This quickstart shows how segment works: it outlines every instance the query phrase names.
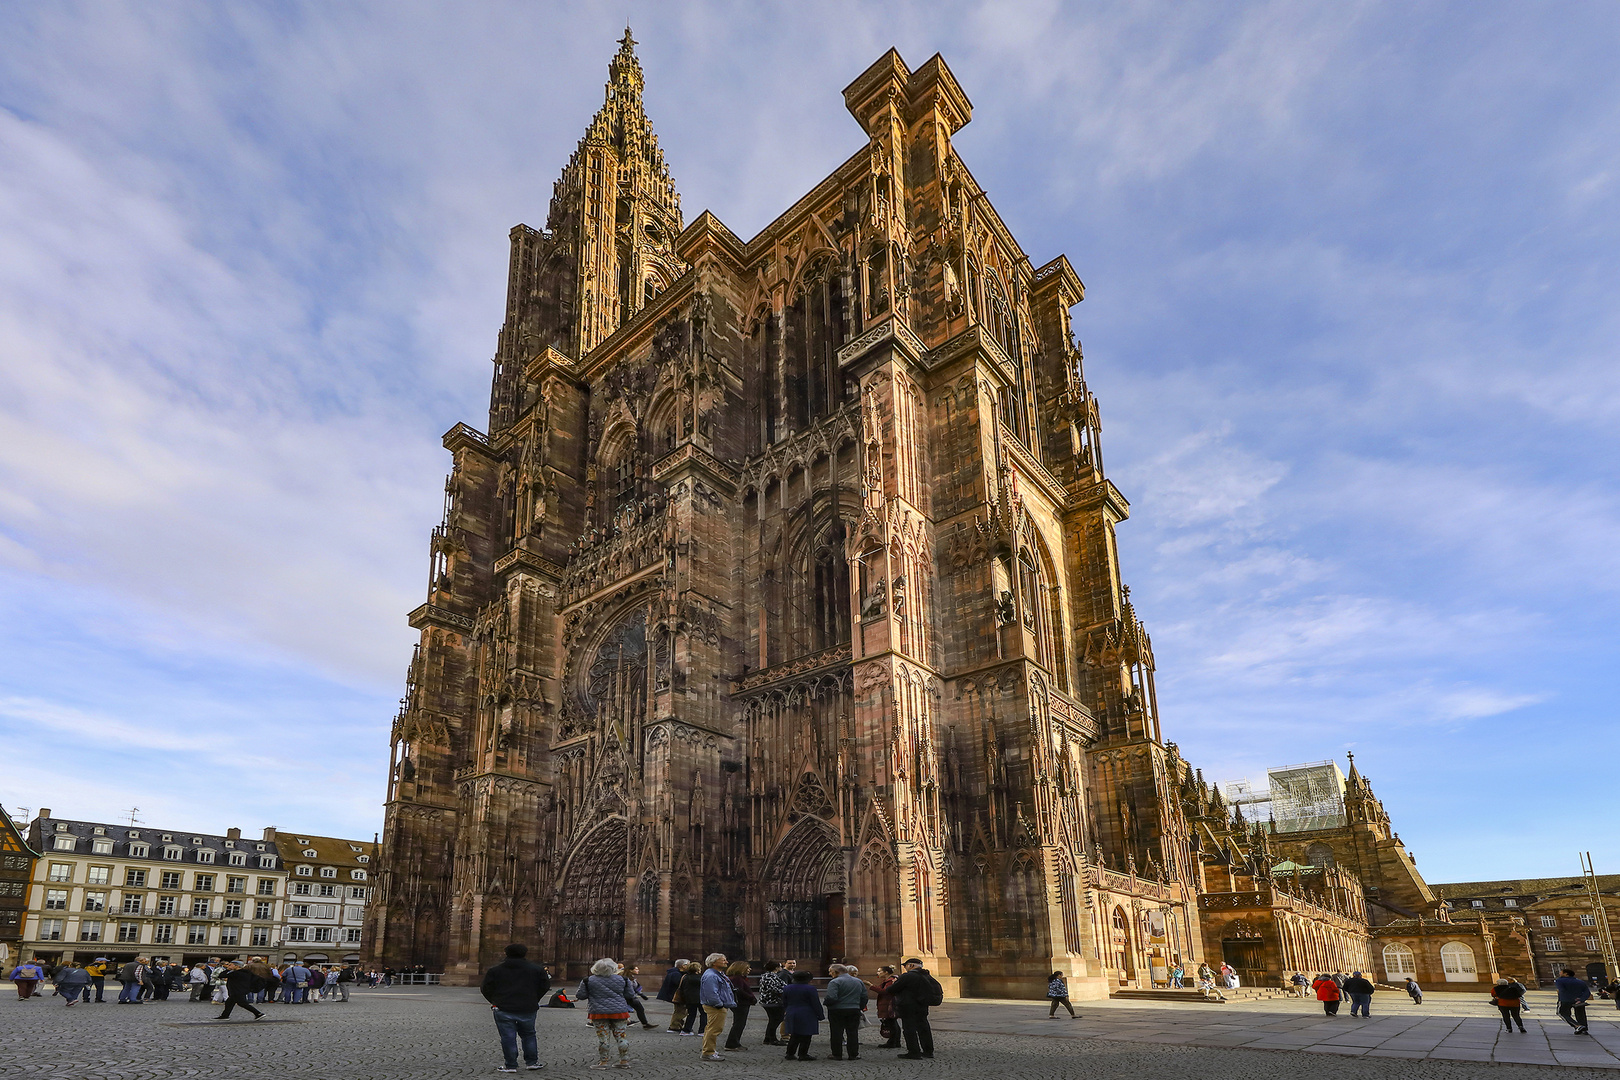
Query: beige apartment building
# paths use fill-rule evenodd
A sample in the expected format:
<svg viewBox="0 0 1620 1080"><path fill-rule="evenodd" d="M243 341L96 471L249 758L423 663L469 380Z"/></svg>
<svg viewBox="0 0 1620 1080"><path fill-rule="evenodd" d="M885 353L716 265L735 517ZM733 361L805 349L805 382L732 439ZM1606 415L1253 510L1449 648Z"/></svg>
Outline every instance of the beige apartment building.
<svg viewBox="0 0 1620 1080"><path fill-rule="evenodd" d="M286 873L283 886L284 901L277 935L278 959L322 963L359 960L368 903L372 894L371 871L375 843L266 829L262 841L280 852Z"/></svg>
<svg viewBox="0 0 1620 1080"><path fill-rule="evenodd" d="M86 961L100 956L119 961L142 955L188 961L212 955L232 957L268 951L277 944L286 873L275 840L244 840L235 827L222 836L179 830L53 818L50 809L41 809L29 826L28 845L37 851L19 943L21 956Z"/></svg>

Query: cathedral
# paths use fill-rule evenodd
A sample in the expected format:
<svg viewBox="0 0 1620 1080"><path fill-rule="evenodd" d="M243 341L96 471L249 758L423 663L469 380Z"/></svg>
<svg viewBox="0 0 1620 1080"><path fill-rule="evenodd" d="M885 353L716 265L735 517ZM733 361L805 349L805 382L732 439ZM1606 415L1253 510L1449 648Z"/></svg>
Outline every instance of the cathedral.
<svg viewBox="0 0 1620 1080"><path fill-rule="evenodd" d="M1275 845L1228 811L1160 733L1152 647L1120 576L1115 533L1129 505L1104 472L1100 420L1070 319L1084 286L1063 255L1033 263L952 146L972 104L938 54L914 71L891 49L843 91L863 138L852 156L750 240L740 239L709 211L689 222L643 105L643 74L628 30L610 66L605 99L554 187L544 228L514 227L486 431L458 423L442 440L452 459L441 524L433 530L426 601L408 616L420 636L395 724L367 959L469 983L514 940L566 977L603 955L660 969L674 957L793 958L814 969L842 957L865 969L919 955L952 994L1040 996L1048 972L1066 971L1077 997L1161 981L1167 966L1205 958L1200 895L1215 864L1228 890L1268 888ZM1299 886L1299 903L1353 927L1357 914Z"/></svg>

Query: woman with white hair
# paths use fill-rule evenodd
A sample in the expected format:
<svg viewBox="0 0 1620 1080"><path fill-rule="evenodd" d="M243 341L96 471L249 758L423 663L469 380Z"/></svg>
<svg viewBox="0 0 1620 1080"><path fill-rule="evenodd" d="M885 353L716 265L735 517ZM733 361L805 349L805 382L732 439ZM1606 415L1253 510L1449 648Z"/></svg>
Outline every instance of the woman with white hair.
<svg viewBox="0 0 1620 1080"><path fill-rule="evenodd" d="M590 1069L629 1068L627 1022L632 1010L629 1003L633 993L628 978L621 974L619 964L611 958L604 958L596 961L578 987L577 999L587 1002L588 1018L596 1030L599 1050L599 1061ZM609 1035L617 1045L618 1059L616 1064L609 1060Z"/></svg>

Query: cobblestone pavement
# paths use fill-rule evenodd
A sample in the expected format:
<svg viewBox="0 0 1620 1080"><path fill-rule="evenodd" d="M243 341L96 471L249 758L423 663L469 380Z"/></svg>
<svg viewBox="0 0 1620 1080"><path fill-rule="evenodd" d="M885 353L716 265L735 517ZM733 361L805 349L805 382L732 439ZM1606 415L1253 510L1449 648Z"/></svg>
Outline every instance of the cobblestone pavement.
<svg viewBox="0 0 1620 1080"><path fill-rule="evenodd" d="M813 1048L820 1062L786 1064L775 1049L758 1045L763 1032L758 1017L751 1018L744 1041L750 1048L717 1064L700 1061L699 1040L664 1034L667 1006L654 1002L650 1014L660 1030L633 1029L631 1036L632 1073L657 1076L723 1074L737 1080L836 1070L862 1080L895 1076L1057 1078L1128 1078L1194 1075L1234 1080L1293 1080L1328 1068L1337 1080L1470 1080L1492 1059L1488 1076L1508 1080L1549 1075L1536 1065L1571 1065L1570 1076L1601 1075L1620 1070L1620 1026L1607 1002L1593 1012L1592 1038L1564 1034L1549 1005L1536 1001L1530 1036L1497 1039L1489 1016L1466 1016L1467 1006L1447 1004L1376 1012L1373 1020L1326 1019L1307 1002L1264 1002L1233 1006L1113 1002L1081 1003L1081 1020L1046 1020L1044 1003L957 1001L936 1010L937 1059L922 1064L868 1046L858 1062L830 1062L825 1029ZM131 1080L197 1076L275 1080L297 1073L346 1080L435 1078L491 1075L501 1059L489 1010L472 990L443 988L359 991L349 1003L268 1007L265 1021L212 1022L215 1006L174 1000L135 1007L83 1004L67 1010L54 996L20 1003L5 985L0 1000L0 1077L71 1076L85 1080ZM580 1011L540 1010L539 1021L544 1076L584 1076L595 1055L595 1039Z"/></svg>

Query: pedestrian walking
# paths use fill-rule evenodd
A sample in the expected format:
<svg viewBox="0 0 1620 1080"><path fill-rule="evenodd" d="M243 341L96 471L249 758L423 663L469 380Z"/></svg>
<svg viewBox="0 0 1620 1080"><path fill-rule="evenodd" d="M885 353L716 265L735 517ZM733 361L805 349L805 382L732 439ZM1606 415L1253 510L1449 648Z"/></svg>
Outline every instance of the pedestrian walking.
<svg viewBox="0 0 1620 1080"><path fill-rule="evenodd" d="M815 989L811 972L794 972L793 981L785 986L782 993L784 1008L783 1032L787 1037L785 1060L811 1061L818 1059L808 1053L812 1038L819 1033L819 1021L825 1018L821 1000Z"/></svg>
<svg viewBox="0 0 1620 1080"><path fill-rule="evenodd" d="M202 962L198 961L188 972L187 977L190 990L188 1001L195 1002L205 999L208 993L209 974Z"/></svg>
<svg viewBox="0 0 1620 1080"><path fill-rule="evenodd" d="M632 1010L629 1004L634 995L629 978L621 972L620 964L610 958L602 958L593 963L589 973L579 984L577 999L587 1003L587 1016L597 1035L598 1047L598 1062L588 1067L594 1070L629 1067L627 1026ZM617 1051L617 1063L610 1059L610 1038Z"/></svg>
<svg viewBox="0 0 1620 1080"><path fill-rule="evenodd" d="M498 1072L517 1072L519 1041L528 1070L538 1070L545 1066L539 1061L535 1024L540 1001L550 988L550 979L545 968L526 959L527 947L520 943L506 945L504 960L486 971L481 987L481 994L490 1004L500 1040L504 1062Z"/></svg>
<svg viewBox="0 0 1620 1080"><path fill-rule="evenodd" d="M1422 1005L1423 996L1421 987L1417 984L1413 978L1407 977L1404 983L1404 988L1414 1004Z"/></svg>
<svg viewBox="0 0 1620 1080"><path fill-rule="evenodd" d="M1620 1010L1620 979L1612 979L1606 988L1607 993L1614 1002L1617 1010Z"/></svg>
<svg viewBox="0 0 1620 1080"><path fill-rule="evenodd" d="M1554 981L1559 995L1558 1013L1574 1030L1575 1034L1588 1034L1586 1008L1591 996L1590 988L1584 979L1576 977L1573 968L1564 968L1560 977Z"/></svg>
<svg viewBox="0 0 1620 1080"><path fill-rule="evenodd" d="M357 965L347 964L337 971L337 979L334 989L335 995L340 1002L348 1002L351 987L357 980L359 976Z"/></svg>
<svg viewBox="0 0 1620 1080"><path fill-rule="evenodd" d="M85 1000L89 1001L90 975L85 969L70 959L56 973L56 990L58 995L66 998L65 1006L72 1007L82 995Z"/></svg>
<svg viewBox="0 0 1620 1080"><path fill-rule="evenodd" d="M265 956L252 956L244 967L256 977L247 995L248 999L256 1003L269 1003L275 1001L275 992L280 980L279 974L268 962ZM210 974L210 984L221 968L217 966ZM225 990L228 998L228 987L221 986ZM208 1000L213 999L210 990Z"/></svg>
<svg viewBox="0 0 1620 1080"><path fill-rule="evenodd" d="M751 1009L758 997L748 986L747 979L750 972L750 964L743 959L730 964L725 971L736 1003L732 1009L732 1023L723 1049L730 1051L740 1051L748 1049L740 1042Z"/></svg>
<svg viewBox="0 0 1620 1080"><path fill-rule="evenodd" d="M847 1054L848 1060L859 1060L859 1030L862 1014L867 1008L869 996L866 984L859 979L857 969L849 965L835 964L828 970L831 977L824 994L825 1015L829 1025L832 1060L842 1060Z"/></svg>
<svg viewBox="0 0 1620 1080"><path fill-rule="evenodd" d="M904 962L905 972L899 976L893 988L896 1014L900 1022L906 1046L906 1053L899 1055L900 1059L932 1058L934 1049L928 1014L928 1009L943 1002L943 991L940 985L924 967L921 959L911 958Z"/></svg>
<svg viewBox="0 0 1620 1080"><path fill-rule="evenodd" d="M620 972L626 976L630 984L631 994L628 1002L634 1010L640 1024L643 1028L650 1029L655 1026L647 1020L645 1009L642 1002L648 998L639 980L639 967L632 965L627 968L621 965Z"/></svg>
<svg viewBox="0 0 1620 1080"><path fill-rule="evenodd" d="M681 1035L701 1035L706 1029L707 1020L702 1007L702 965L695 961L689 961L686 966L680 985L680 1001L685 1007L684 1020L680 1031Z"/></svg>
<svg viewBox="0 0 1620 1080"><path fill-rule="evenodd" d="M303 1003L310 970L295 960L283 968L281 972L282 1004Z"/></svg>
<svg viewBox="0 0 1620 1080"><path fill-rule="evenodd" d="M223 966L226 995L223 1011L213 1019L220 1020L228 1020L235 1007L239 1005L254 1015L255 1022L265 1016L248 999L249 995L264 985L264 979L238 962L233 961Z"/></svg>
<svg viewBox="0 0 1620 1080"><path fill-rule="evenodd" d="M680 988L689 960L679 959L667 970L656 999L672 1003L671 1019L667 1029L669 1033L680 1034L687 1011L680 997Z"/></svg>
<svg viewBox="0 0 1620 1080"><path fill-rule="evenodd" d="M86 970L90 976L93 990L95 1003L104 1003L104 990L106 971L109 960L104 957L97 957L92 964L86 966ZM89 1001L89 991L86 990L86 1000Z"/></svg>
<svg viewBox="0 0 1620 1080"><path fill-rule="evenodd" d="M1351 1016L1356 1016L1359 1011L1362 1018L1370 1018L1370 1004L1375 988L1372 982L1363 977L1361 971L1356 971L1344 982L1343 991L1351 999Z"/></svg>
<svg viewBox="0 0 1620 1080"><path fill-rule="evenodd" d="M149 959L143 956L126 963L119 969L117 977L122 987L117 1004L140 1003L141 990L147 977Z"/></svg>
<svg viewBox="0 0 1620 1080"><path fill-rule="evenodd" d="M1309 982L1303 974L1304 973L1296 972L1290 977L1290 982L1297 997L1302 998L1306 997L1309 986Z"/></svg>
<svg viewBox="0 0 1620 1080"><path fill-rule="evenodd" d="M1171 971L1169 976L1171 988L1176 989L1184 988L1185 972L1184 968L1179 962Z"/></svg>
<svg viewBox="0 0 1620 1080"><path fill-rule="evenodd" d="M1056 1018L1056 1009L1060 1004L1064 1007L1071 1018L1078 1018L1070 1001L1066 978L1061 971L1053 971L1049 977L1047 989L1047 996L1050 1001L1049 1019Z"/></svg>
<svg viewBox="0 0 1620 1080"><path fill-rule="evenodd" d="M884 965L879 968L879 978L871 987L876 997L876 1009L880 1025L880 1033L885 1040L878 1048L897 1048L901 1046L899 1023L894 1014L893 984L896 980L895 968L891 965Z"/></svg>
<svg viewBox="0 0 1620 1080"><path fill-rule="evenodd" d="M8 976L14 983L19 1000L28 1000L33 997L38 983L46 977L42 966L34 961L27 961L17 964Z"/></svg>
<svg viewBox="0 0 1620 1080"><path fill-rule="evenodd" d="M1511 1034L1516 1023L1520 1033L1525 1033L1521 1012L1525 988L1510 977L1505 976L1492 988L1491 1001L1499 1009L1504 1026Z"/></svg>
<svg viewBox="0 0 1620 1080"><path fill-rule="evenodd" d="M1312 981L1312 987L1318 1000L1322 1003L1325 1015L1332 1016L1337 1015L1341 997L1341 991L1337 982L1327 974L1320 974Z"/></svg>
<svg viewBox="0 0 1620 1080"><path fill-rule="evenodd" d="M720 953L711 953L706 959L700 982L700 999L707 1025L704 1033L702 1045L702 1056L704 1060L716 1061L724 1059L718 1050L719 1036L723 1033L727 1014L737 1003L729 980L726 976L727 957Z"/></svg>
<svg viewBox="0 0 1620 1080"><path fill-rule="evenodd" d="M779 1028L784 1018L783 990L787 982L777 961L769 960L763 964L763 972L758 980L757 1001L766 1014L767 1023L763 1045L781 1045L778 1035Z"/></svg>

